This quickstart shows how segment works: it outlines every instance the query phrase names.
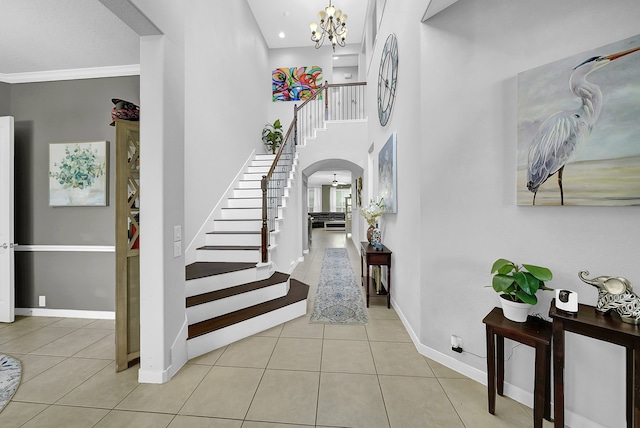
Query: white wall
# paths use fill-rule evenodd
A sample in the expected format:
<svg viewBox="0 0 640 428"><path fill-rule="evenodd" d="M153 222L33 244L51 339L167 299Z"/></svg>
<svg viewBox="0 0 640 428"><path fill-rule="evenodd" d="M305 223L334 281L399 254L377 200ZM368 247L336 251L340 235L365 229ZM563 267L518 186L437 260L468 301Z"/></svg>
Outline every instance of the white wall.
<svg viewBox="0 0 640 428"><path fill-rule="evenodd" d="M136 6L166 35L141 37L141 68L140 99L145 111L145 117L141 122L141 157L143 164L141 171L141 217L140 298L140 359L139 382L162 383L168 381L187 360L186 347L187 328L185 315L184 266L184 257L173 257L173 226L184 225L184 59L182 7L173 2L166 1L149 3L145 0L140 0Z"/></svg>
<svg viewBox="0 0 640 428"><path fill-rule="evenodd" d="M374 117L369 123L369 135L377 153L391 131L398 131L398 214L384 216L383 241L394 252L392 276L394 302L424 349L452 363L466 365L468 372L485 373L487 360L469 353L457 354L450 351L450 334L461 336L464 349L480 356L486 355L483 317L499 302L490 287L490 264L499 257L550 267L555 274L550 286L577 290L582 304L596 304L596 290L578 280L577 271L588 268L594 275L619 275L638 282L640 267L637 262L640 230L638 207L616 208L574 207L516 207L516 78L520 72L637 34L640 3L630 0L613 3L601 0L531 1L488 0L481 2L461 0L425 23L418 23L422 1L414 0L400 8L386 8L378 35L379 42L395 31L399 44L399 74L397 102L388 125L382 129ZM565 406L569 426L624 426L624 351L619 347L568 333L565 378ZM506 364L507 393L526 402L533 389L533 349L521 345ZM382 43L377 43L369 75L369 112L375 111L375 84ZM543 294L533 312L547 317L551 293ZM506 355L510 354L513 343L506 341ZM416 96L416 85L419 81L419 100Z"/></svg>
<svg viewBox="0 0 640 428"><path fill-rule="evenodd" d="M244 0L225 3L225 12L221 14L219 3L206 0L189 1L189 7L186 11L185 50L185 97L186 101L185 120L185 229L186 243L191 241L252 151L264 152L261 135L271 98L270 71L267 66L267 48L250 9Z"/></svg>

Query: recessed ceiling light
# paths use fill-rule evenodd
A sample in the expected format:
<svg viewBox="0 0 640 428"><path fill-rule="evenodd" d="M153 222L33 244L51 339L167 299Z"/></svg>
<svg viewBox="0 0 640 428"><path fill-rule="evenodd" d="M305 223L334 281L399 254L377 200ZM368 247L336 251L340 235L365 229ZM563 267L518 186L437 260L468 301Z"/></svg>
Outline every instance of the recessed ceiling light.
<svg viewBox="0 0 640 428"><path fill-rule="evenodd" d="M333 56L333 60L337 60L341 57L338 56Z"/></svg>
<svg viewBox="0 0 640 428"><path fill-rule="evenodd" d="M280 38L285 38L285 34L284 32L280 32L279 35Z"/></svg>

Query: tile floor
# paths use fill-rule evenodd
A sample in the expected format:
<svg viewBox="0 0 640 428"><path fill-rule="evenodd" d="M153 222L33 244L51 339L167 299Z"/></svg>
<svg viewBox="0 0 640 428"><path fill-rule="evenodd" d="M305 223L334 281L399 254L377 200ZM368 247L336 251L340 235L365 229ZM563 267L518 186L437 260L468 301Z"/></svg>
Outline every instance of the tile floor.
<svg viewBox="0 0 640 428"><path fill-rule="evenodd" d="M308 315L192 360L168 383L161 385L138 384L136 367L116 375L114 366L114 321L35 317L20 317L13 325L0 324L0 352L18 358L23 364L22 384L10 403L0 414L0 427L53 427L57 428L92 427L180 428L203 427L242 428L309 427L382 427L405 428L434 427L532 427L532 410L510 399L498 397L496 416L486 412L486 387L418 354L394 309L387 309L385 298L372 298L367 326L316 325L308 323L325 247L347 247L356 275L360 269L358 251L344 233L315 229L312 249L292 275L311 286ZM553 425L545 420L545 427Z"/></svg>

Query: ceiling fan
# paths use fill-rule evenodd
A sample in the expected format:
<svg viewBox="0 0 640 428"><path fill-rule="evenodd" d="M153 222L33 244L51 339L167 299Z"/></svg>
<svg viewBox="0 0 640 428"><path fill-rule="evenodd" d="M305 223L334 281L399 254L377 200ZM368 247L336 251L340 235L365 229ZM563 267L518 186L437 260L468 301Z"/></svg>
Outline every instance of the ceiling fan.
<svg viewBox="0 0 640 428"><path fill-rule="evenodd" d="M336 177L336 175L334 172L334 178L332 182L331 181L331 186L336 187L340 185L347 185L347 183L343 183L338 181Z"/></svg>

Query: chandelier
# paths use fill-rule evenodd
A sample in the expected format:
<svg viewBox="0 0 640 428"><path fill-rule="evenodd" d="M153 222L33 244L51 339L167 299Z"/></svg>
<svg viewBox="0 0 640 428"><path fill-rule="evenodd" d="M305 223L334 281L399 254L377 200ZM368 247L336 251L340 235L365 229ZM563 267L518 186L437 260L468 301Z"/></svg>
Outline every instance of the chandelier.
<svg viewBox="0 0 640 428"><path fill-rule="evenodd" d="M311 39L315 44L316 49L320 48L327 37L331 43L334 53L336 44L344 48L348 30L346 27L347 14L343 14L341 10L335 8L330 0L330 5L323 10L319 11L318 16L320 20L320 24L314 23L310 24L311 33Z"/></svg>

